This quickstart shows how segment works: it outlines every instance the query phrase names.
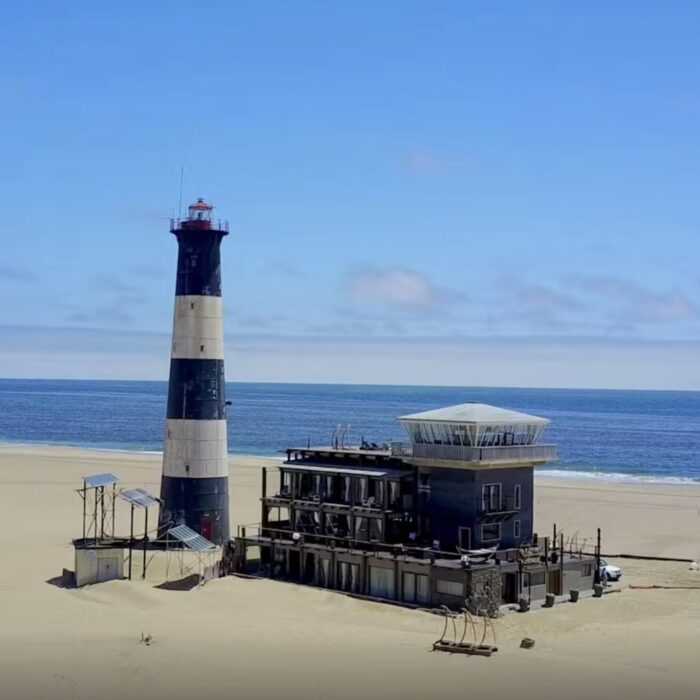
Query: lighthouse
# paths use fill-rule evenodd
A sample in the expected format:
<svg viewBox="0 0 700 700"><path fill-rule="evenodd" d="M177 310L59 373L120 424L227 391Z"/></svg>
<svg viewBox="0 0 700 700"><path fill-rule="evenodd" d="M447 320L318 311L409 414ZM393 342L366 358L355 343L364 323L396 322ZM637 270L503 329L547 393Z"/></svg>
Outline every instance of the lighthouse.
<svg viewBox="0 0 700 700"><path fill-rule="evenodd" d="M188 218L171 220L170 231L177 237L178 249L175 300L161 489L160 531L181 524L186 525L211 541L220 544L229 539L229 514L226 405L225 394L220 253L221 242L228 233L228 221L212 221L212 205L200 198L188 208Z"/></svg>

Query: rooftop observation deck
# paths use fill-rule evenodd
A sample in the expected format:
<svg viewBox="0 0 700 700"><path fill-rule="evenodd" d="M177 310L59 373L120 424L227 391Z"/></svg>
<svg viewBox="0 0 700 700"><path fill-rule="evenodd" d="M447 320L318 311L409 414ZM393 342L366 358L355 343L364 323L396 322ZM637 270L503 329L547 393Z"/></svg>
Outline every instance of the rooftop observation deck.
<svg viewBox="0 0 700 700"><path fill-rule="evenodd" d="M552 444L537 444L542 433L549 423L549 419L479 403L467 403L403 416L399 418L410 439L410 443L392 443L392 455L412 460L446 460L471 464L489 465L504 464L519 465L542 464L556 459L556 446Z"/></svg>
<svg viewBox="0 0 700 700"><path fill-rule="evenodd" d="M445 462L444 467L469 468L495 466L529 466L547 463L558 458L555 444L539 444L538 440L549 423L549 419L479 403L469 403L402 416L399 420L409 437L409 441L377 444L364 442L359 448L338 443L334 436L335 445L287 449L287 463L300 463L328 459L336 463L343 462L357 466L393 462L396 467L397 460L413 466L427 462L439 467L439 462Z"/></svg>
<svg viewBox="0 0 700 700"><path fill-rule="evenodd" d="M426 460L441 460L456 463L480 464L485 466L500 464L542 464L557 459L557 446L553 444L519 445L483 447L393 442L385 449L365 449L361 447L349 447L315 446L300 448L289 448L287 461L301 465L305 460L327 457L346 459L351 463L362 458L378 459L385 458L399 458L407 462ZM328 467L328 471L333 471L333 467Z"/></svg>
<svg viewBox="0 0 700 700"><path fill-rule="evenodd" d="M520 445L481 447L409 443L395 443L391 443L391 455L416 460L445 460L470 463L491 464L541 464L555 460L557 456L556 444Z"/></svg>

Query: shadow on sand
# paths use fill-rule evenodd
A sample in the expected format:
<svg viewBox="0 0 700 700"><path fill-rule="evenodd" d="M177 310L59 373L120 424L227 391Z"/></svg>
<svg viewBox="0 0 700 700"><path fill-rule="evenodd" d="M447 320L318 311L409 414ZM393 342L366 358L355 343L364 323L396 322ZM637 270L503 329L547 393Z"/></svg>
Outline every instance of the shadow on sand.
<svg viewBox="0 0 700 700"><path fill-rule="evenodd" d="M64 569L61 575L48 579L45 583L61 588L71 589L76 588L75 581L75 575L73 571Z"/></svg>
<svg viewBox="0 0 700 700"><path fill-rule="evenodd" d="M193 574L177 580L165 582L155 587L156 588L166 590L188 591L196 588L200 580L199 574Z"/></svg>

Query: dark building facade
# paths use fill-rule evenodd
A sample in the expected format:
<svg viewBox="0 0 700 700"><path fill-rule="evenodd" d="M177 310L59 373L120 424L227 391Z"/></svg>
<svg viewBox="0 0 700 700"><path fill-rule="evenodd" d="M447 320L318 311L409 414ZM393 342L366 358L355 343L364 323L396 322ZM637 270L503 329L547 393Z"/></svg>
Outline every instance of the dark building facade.
<svg viewBox="0 0 700 700"><path fill-rule="evenodd" d="M439 541L442 548L467 550L497 546L501 548L514 548L533 540L533 469L529 467L499 468L476 470L464 470L434 467L419 472L430 484L430 496L424 508L426 529L435 540Z"/></svg>
<svg viewBox="0 0 700 700"><path fill-rule="evenodd" d="M594 559L579 552L564 552L562 544L538 539L533 531L533 468L556 457L555 447L537 443L548 420L480 404L466 404L400 418L411 442L384 445L366 444L355 448L339 446L289 449L274 483L266 471L263 477L261 524L257 532L241 531L228 558L233 570L257 571L266 575L409 604L461 606L466 602L475 612L493 612L500 604L517 602L523 595L544 597L547 592L561 595L565 587L593 587Z"/></svg>

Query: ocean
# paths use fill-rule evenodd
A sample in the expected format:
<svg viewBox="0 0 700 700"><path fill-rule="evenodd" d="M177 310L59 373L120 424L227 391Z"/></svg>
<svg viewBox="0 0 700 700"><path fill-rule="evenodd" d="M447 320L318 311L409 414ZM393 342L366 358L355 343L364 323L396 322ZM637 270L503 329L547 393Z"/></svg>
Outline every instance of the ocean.
<svg viewBox="0 0 700 700"><path fill-rule="evenodd" d="M552 421L540 441L558 444L559 461L542 469L553 475L624 481L700 482L700 392L632 391L394 386L228 383L226 388L229 401L229 450L233 453L280 456L286 447L320 443L329 444L337 424L351 424L350 441L357 445L362 437L373 443L406 438L396 416L474 400L547 417ZM0 442L77 446L96 449L143 451L162 451L167 383L155 381L0 380Z"/></svg>

